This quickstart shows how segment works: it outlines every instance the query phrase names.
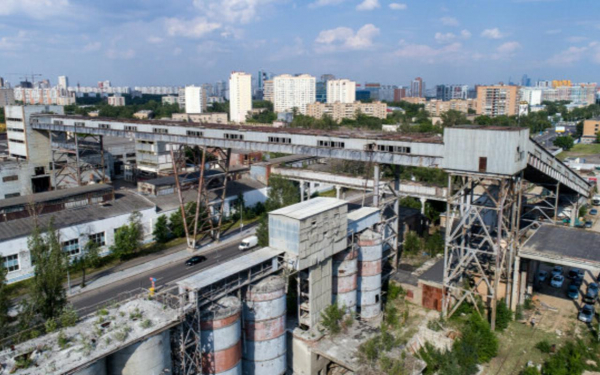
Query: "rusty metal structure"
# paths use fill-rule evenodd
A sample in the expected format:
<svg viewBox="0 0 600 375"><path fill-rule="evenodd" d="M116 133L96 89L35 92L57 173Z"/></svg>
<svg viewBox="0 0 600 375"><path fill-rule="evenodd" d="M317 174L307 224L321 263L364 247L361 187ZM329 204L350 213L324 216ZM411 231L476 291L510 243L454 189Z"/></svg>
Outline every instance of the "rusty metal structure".
<svg viewBox="0 0 600 375"><path fill-rule="evenodd" d="M231 155L231 149L212 148L193 149L183 145L173 145L171 152L175 181L188 248L193 251L201 241L208 237L215 241L219 241L227 190L227 183L229 179L229 170ZM189 189L196 190L195 201L186 201L184 191ZM192 181L184 185L182 181ZM190 178L195 174L198 178ZM216 172L209 175L208 171Z"/></svg>
<svg viewBox="0 0 600 375"><path fill-rule="evenodd" d="M106 181L105 168L105 161L102 135L82 134L76 132L58 133L50 131L51 152L51 165L55 189L61 189L84 185L95 180L94 182Z"/></svg>

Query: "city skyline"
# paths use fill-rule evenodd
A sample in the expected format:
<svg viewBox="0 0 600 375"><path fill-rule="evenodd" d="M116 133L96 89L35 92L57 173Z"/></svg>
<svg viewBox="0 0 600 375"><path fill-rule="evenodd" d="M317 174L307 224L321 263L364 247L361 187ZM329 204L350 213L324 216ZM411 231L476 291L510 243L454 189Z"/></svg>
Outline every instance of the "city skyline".
<svg viewBox="0 0 600 375"><path fill-rule="evenodd" d="M600 46L594 35L600 30L589 15L600 6L592 1L533 0L491 1L429 1L425 5L415 1L363 0L316 0L304 2L279 0L174 0L166 3L155 0L116 1L28 0L6 0L0 13L0 75L15 85L20 73L35 72L51 78L66 75L70 77L70 84L95 85L98 80L110 79L114 85L179 85L226 80L231 71L246 71L254 76L262 69L280 74L307 73L317 77L324 73L330 73L359 82L380 82L388 84L408 85L418 75L430 86L443 83L486 84L511 80L517 83L525 72L533 79L570 79L575 82L596 82L594 70L600 67Z"/></svg>

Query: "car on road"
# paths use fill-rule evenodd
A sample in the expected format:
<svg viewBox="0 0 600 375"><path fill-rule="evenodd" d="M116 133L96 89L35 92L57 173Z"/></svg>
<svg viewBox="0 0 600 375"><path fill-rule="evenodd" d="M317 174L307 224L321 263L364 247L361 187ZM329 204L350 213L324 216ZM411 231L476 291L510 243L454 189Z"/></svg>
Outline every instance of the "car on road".
<svg viewBox="0 0 600 375"><path fill-rule="evenodd" d="M585 304L581 309L579 314L578 317L579 320L586 323L591 323L595 314L595 310L593 305L587 304Z"/></svg>
<svg viewBox="0 0 600 375"><path fill-rule="evenodd" d="M552 276L561 275L563 274L564 268L561 266L555 266L551 272Z"/></svg>
<svg viewBox="0 0 600 375"><path fill-rule="evenodd" d="M564 276L562 275L556 275L552 277L550 285L555 288L561 288L563 284L564 280Z"/></svg>
<svg viewBox="0 0 600 375"><path fill-rule="evenodd" d="M208 259L204 256L193 256L185 262L185 265L188 266L193 266L197 264L201 263L207 260Z"/></svg>
<svg viewBox="0 0 600 375"><path fill-rule="evenodd" d="M566 276L570 279L582 278L583 280L584 275L584 271L580 269L576 268L571 268Z"/></svg>
<svg viewBox="0 0 600 375"><path fill-rule="evenodd" d="M570 284L568 288L567 295L570 299L577 300L579 297L579 287L573 284Z"/></svg>
<svg viewBox="0 0 600 375"><path fill-rule="evenodd" d="M244 238L241 242L238 248L239 248L240 251L244 251L252 248L258 246L258 237L256 236L249 236L251 237Z"/></svg>
<svg viewBox="0 0 600 375"><path fill-rule="evenodd" d="M548 272L543 270L538 272L538 281L541 283L545 282L548 278Z"/></svg>
<svg viewBox="0 0 600 375"><path fill-rule="evenodd" d="M585 228L592 228L593 224L593 222L588 220L588 221L585 222Z"/></svg>
<svg viewBox="0 0 600 375"><path fill-rule="evenodd" d="M596 215L598 214L598 210L594 208L595 209L592 209L589 211L590 215Z"/></svg>

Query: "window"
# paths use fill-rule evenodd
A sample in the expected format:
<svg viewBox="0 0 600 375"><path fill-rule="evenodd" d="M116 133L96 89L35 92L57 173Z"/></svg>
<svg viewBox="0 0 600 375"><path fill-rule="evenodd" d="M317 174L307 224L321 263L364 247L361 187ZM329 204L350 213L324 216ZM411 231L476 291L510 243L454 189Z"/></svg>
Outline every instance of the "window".
<svg viewBox="0 0 600 375"><path fill-rule="evenodd" d="M487 157L480 157L479 160L479 172L485 173L487 170Z"/></svg>
<svg viewBox="0 0 600 375"><path fill-rule="evenodd" d="M134 157L137 155L134 153L127 153L126 156L127 158Z"/></svg>
<svg viewBox="0 0 600 375"><path fill-rule="evenodd" d="M76 126L85 127L85 123L83 122L74 122L75 127Z"/></svg>
<svg viewBox="0 0 600 375"><path fill-rule="evenodd" d="M104 246L106 245L105 238L105 232L99 232L101 233L97 233L89 235L89 241L93 241L94 242L100 246Z"/></svg>
<svg viewBox="0 0 600 375"><path fill-rule="evenodd" d="M79 239L73 239L68 241L62 242L61 246L64 252L68 253L71 257L80 253L79 243Z"/></svg>
<svg viewBox="0 0 600 375"><path fill-rule="evenodd" d="M124 125L124 130L130 132L135 132L137 131L137 127L135 126L126 125L125 127Z"/></svg>
<svg viewBox="0 0 600 375"><path fill-rule="evenodd" d="M268 137L268 142L271 143L290 144L291 144L291 138L279 137Z"/></svg>
<svg viewBox="0 0 600 375"><path fill-rule="evenodd" d="M328 141L320 140L318 141L318 145L319 147L338 148L345 148L345 142Z"/></svg>
<svg viewBox="0 0 600 375"><path fill-rule="evenodd" d="M14 139L10 139L9 137L8 141L9 139L9 142L19 143L23 144L25 142L22 140Z"/></svg>
<svg viewBox="0 0 600 375"><path fill-rule="evenodd" d="M168 134L168 129L164 128L153 128L153 133L162 134Z"/></svg>
<svg viewBox="0 0 600 375"><path fill-rule="evenodd" d="M188 130L187 133L188 136L201 137L203 137L203 132L199 131L194 131Z"/></svg>
<svg viewBox="0 0 600 375"><path fill-rule="evenodd" d="M23 122L23 119L15 118L6 118L7 121L19 122Z"/></svg>
<svg viewBox="0 0 600 375"><path fill-rule="evenodd" d="M19 177L18 175L12 175L10 176L6 176L2 178L3 183L4 182L16 181L20 178Z"/></svg>
<svg viewBox="0 0 600 375"><path fill-rule="evenodd" d="M34 172L36 176L43 175L45 174L45 167L41 166L42 167L36 167L34 168Z"/></svg>
<svg viewBox="0 0 600 375"><path fill-rule="evenodd" d="M13 254L2 258L4 268L9 272L13 272L19 270L19 261L18 254Z"/></svg>
<svg viewBox="0 0 600 375"><path fill-rule="evenodd" d="M109 129L111 128L110 125L111 124L99 124L98 127L100 129Z"/></svg>
<svg viewBox="0 0 600 375"><path fill-rule="evenodd" d="M226 133L224 134L225 138L225 139L236 140L243 140L244 138L245 137L241 134Z"/></svg>
<svg viewBox="0 0 600 375"><path fill-rule="evenodd" d="M399 153L410 153L412 148L403 146L381 145L377 145L377 150L382 152Z"/></svg>
<svg viewBox="0 0 600 375"><path fill-rule="evenodd" d="M9 193L11 194L6 194L5 197L5 199L9 198L18 197L20 196L20 193Z"/></svg>
<svg viewBox="0 0 600 375"><path fill-rule="evenodd" d="M58 120L54 120L53 123L56 125L63 125L63 121Z"/></svg>
<svg viewBox="0 0 600 375"><path fill-rule="evenodd" d="M7 130L10 132L18 132L23 133L24 131L23 129L15 128L8 127Z"/></svg>

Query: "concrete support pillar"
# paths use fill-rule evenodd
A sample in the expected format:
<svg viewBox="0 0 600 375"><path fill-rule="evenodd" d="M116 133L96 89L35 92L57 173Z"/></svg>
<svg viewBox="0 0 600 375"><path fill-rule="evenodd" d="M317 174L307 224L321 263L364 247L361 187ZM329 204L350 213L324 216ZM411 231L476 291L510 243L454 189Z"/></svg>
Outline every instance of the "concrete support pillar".
<svg viewBox="0 0 600 375"><path fill-rule="evenodd" d="M336 192L336 198L339 199L341 198L341 193L342 187L338 185L335 186Z"/></svg>
<svg viewBox="0 0 600 375"><path fill-rule="evenodd" d="M303 202L305 198L305 183L304 181L300 181L300 190L301 198L301 202Z"/></svg>
<svg viewBox="0 0 600 375"><path fill-rule="evenodd" d="M519 284L520 274L520 257L515 255L515 259L513 271L513 281L511 289L511 301L510 307L512 311L516 311L516 309L520 302Z"/></svg>
<svg viewBox="0 0 600 375"><path fill-rule="evenodd" d="M420 198L421 206L421 214L424 215L425 215L425 207L427 200L426 198Z"/></svg>
<svg viewBox="0 0 600 375"><path fill-rule="evenodd" d="M379 190L380 186L379 187L380 181L380 166L377 162L374 165L374 176L373 181L374 185L373 206L375 207L379 207L379 194L380 194Z"/></svg>

